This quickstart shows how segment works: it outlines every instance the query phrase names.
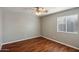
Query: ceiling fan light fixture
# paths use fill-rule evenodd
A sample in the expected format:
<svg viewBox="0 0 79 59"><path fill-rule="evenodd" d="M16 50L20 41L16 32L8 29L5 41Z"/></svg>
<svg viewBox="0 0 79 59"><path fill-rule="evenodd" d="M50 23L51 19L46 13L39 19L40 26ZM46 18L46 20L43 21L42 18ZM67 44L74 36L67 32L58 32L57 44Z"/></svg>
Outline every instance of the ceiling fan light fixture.
<svg viewBox="0 0 79 59"><path fill-rule="evenodd" d="M48 12L48 10L42 7L35 7L34 10L36 15L40 16L41 15Z"/></svg>

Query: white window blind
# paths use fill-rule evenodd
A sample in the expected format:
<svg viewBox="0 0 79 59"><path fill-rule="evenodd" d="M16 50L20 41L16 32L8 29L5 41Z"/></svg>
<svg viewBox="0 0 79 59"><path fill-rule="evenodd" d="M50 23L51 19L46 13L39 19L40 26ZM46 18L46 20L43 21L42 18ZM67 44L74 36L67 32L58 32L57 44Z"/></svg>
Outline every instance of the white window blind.
<svg viewBox="0 0 79 59"><path fill-rule="evenodd" d="M73 33L77 33L77 26L78 22L77 24L78 19L78 15L68 15L70 16L65 16L57 17L57 32L62 32Z"/></svg>

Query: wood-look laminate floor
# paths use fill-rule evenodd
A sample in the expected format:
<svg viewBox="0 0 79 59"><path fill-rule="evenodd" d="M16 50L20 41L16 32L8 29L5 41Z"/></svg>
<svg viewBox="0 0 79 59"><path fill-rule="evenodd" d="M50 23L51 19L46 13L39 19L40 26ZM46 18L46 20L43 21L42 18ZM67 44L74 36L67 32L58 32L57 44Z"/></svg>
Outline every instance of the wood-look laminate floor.
<svg viewBox="0 0 79 59"><path fill-rule="evenodd" d="M79 50L77 50L66 46L52 41L44 38L43 37L39 37L37 38L31 39L18 42L10 44L3 45L2 49L9 49L6 51L15 52L75 52Z"/></svg>

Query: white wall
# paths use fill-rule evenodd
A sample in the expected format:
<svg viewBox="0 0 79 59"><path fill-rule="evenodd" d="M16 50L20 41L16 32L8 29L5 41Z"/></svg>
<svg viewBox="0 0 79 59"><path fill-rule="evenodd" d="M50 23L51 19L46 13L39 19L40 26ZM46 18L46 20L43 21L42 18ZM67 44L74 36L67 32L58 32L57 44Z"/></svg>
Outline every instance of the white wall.
<svg viewBox="0 0 79 59"><path fill-rule="evenodd" d="M57 32L57 17L60 16L68 15L77 14L79 15L79 8L75 8L75 9L65 11L53 14L47 16L41 17L41 27L42 25L41 29L42 31L41 32L42 36L44 36L50 38L55 38L55 40L68 44L79 48L79 23L78 24L78 34L65 33ZM78 22L79 22L79 18L78 17Z"/></svg>
<svg viewBox="0 0 79 59"><path fill-rule="evenodd" d="M3 35L2 28L2 9L0 7L0 48L1 50L2 39Z"/></svg>
<svg viewBox="0 0 79 59"><path fill-rule="evenodd" d="M29 12L24 12L26 13L22 12L16 12L5 10L4 9L3 18L3 33L4 31L3 43L6 43L15 41L23 39L27 39L40 36L40 21L38 17Z"/></svg>

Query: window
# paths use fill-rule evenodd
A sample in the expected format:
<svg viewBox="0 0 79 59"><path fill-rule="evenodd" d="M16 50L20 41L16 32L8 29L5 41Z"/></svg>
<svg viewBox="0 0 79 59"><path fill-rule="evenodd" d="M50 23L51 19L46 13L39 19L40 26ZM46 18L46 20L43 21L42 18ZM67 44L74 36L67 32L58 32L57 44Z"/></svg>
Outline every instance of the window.
<svg viewBox="0 0 79 59"><path fill-rule="evenodd" d="M78 22L77 24L78 16L79 15L69 15L71 16L67 16L57 17L57 32L62 32L73 33L77 33L77 26Z"/></svg>

